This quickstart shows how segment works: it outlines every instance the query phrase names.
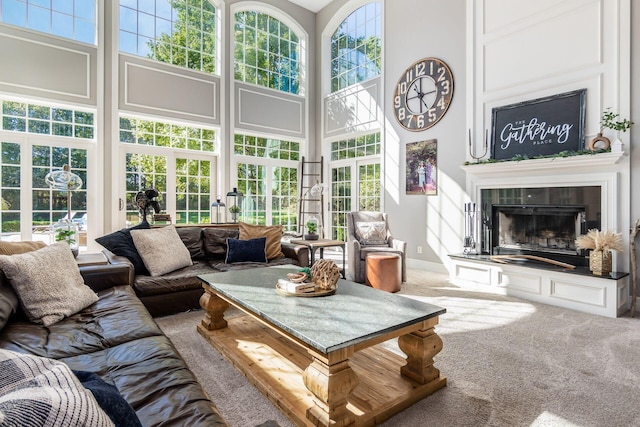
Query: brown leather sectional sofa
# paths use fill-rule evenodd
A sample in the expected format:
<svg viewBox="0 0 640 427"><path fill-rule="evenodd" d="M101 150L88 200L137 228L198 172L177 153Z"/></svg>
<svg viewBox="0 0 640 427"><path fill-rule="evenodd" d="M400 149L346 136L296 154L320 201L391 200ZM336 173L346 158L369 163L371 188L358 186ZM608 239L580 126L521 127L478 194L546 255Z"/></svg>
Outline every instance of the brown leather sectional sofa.
<svg viewBox="0 0 640 427"><path fill-rule="evenodd" d="M115 255L108 250L104 251L111 263L128 263L131 267L131 275L128 282L149 312L155 317L201 308L198 301L203 293L202 285L197 276L208 273L279 265L292 264L304 267L309 265L309 250L306 246L294 245L282 241L281 247L284 257L272 259L266 263L242 262L227 264L225 258L227 249L226 242L227 238L239 238L239 230L232 228L220 228L210 227L204 226L177 226L176 230L190 253L193 265L156 277L144 274L135 274L133 266L127 258Z"/></svg>
<svg viewBox="0 0 640 427"><path fill-rule="evenodd" d="M114 385L135 411L143 426L227 426L169 339L163 334L129 284L131 273L131 264L114 261L109 265L80 267L85 283L98 293L100 300L78 313L46 327L29 321L12 295L13 289L0 273L0 315L9 320L0 330L0 348L64 361L73 370L94 372L108 383Z"/></svg>

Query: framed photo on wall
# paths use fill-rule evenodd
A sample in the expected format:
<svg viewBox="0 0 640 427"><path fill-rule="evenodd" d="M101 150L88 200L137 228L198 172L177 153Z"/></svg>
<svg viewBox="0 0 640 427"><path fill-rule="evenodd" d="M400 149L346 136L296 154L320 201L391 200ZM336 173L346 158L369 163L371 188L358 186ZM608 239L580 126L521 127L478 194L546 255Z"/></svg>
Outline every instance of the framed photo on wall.
<svg viewBox="0 0 640 427"><path fill-rule="evenodd" d="M406 144L406 194L411 195L437 195L437 139L427 140Z"/></svg>

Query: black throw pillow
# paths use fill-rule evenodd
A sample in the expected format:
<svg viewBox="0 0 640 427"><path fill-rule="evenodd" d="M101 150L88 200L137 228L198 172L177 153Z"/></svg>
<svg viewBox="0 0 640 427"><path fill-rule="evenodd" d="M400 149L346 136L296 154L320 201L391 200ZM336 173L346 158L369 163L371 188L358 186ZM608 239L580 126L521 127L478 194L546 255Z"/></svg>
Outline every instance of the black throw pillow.
<svg viewBox="0 0 640 427"><path fill-rule="evenodd" d="M116 255L126 257L133 264L136 275L148 275L149 273L133 242L130 232L131 230L142 229L149 229L150 227L149 222L143 222L131 228L125 228L104 236L95 239L95 241Z"/></svg>
<svg viewBox="0 0 640 427"><path fill-rule="evenodd" d="M114 423L116 427L142 427L142 425L133 409L130 405L122 396L116 387L107 383L94 373L86 371L77 371L73 370L73 372L85 388L91 391L99 405Z"/></svg>
<svg viewBox="0 0 640 427"><path fill-rule="evenodd" d="M257 238L245 240L230 238L227 239L227 253L225 263L229 264L239 262L252 262L267 263L266 250L266 237L260 237L262 238Z"/></svg>

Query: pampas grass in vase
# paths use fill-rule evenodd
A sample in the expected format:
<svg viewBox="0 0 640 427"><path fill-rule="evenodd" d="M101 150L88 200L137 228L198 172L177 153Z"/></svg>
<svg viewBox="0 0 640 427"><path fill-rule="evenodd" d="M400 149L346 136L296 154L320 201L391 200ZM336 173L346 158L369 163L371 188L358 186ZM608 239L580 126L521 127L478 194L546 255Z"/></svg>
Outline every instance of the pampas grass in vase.
<svg viewBox="0 0 640 427"><path fill-rule="evenodd" d="M593 274L600 275L609 274L612 270L612 256L611 251L623 251L621 234L608 230L603 232L597 229L590 229L586 235L581 235L576 238L576 249L582 249L591 250L589 257L589 267Z"/></svg>

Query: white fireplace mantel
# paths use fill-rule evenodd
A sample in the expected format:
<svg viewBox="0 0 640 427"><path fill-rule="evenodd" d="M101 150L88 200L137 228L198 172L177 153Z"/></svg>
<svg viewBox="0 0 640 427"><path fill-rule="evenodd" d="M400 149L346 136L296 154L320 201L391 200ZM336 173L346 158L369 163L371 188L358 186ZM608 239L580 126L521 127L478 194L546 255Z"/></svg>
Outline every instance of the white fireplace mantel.
<svg viewBox="0 0 640 427"><path fill-rule="evenodd" d="M466 172L466 183L469 196L477 203L481 201L481 191L485 189L506 188L562 187L569 186L598 186L602 187L601 226L605 229L618 230L618 182L617 163L625 156L624 152L589 154L567 157L560 157L501 162L474 164L465 165L460 167Z"/></svg>
<svg viewBox="0 0 640 427"><path fill-rule="evenodd" d="M566 157L559 157L523 160L473 164L464 165L460 167L469 175L481 176L486 175L494 176L498 174L502 175L507 174L511 174L524 175L529 173L565 170L579 170L583 172L588 171L589 168L613 165L617 163L626 154L623 152L608 152L589 155L589 154Z"/></svg>
<svg viewBox="0 0 640 427"><path fill-rule="evenodd" d="M597 186L601 188L601 229L621 230L625 219L620 217L620 172L625 167L618 163L626 156L623 151L597 154L501 162L471 164L460 166L466 173L467 192L472 201L482 204L482 191L486 189ZM468 283L496 286L508 294L536 301L603 315L614 317L626 309L628 302L628 279L625 275L618 280L585 276L576 276L565 273L550 273L546 270L519 266L505 266L479 260L451 256L450 277L453 282ZM624 263L615 255L615 264L619 269Z"/></svg>

